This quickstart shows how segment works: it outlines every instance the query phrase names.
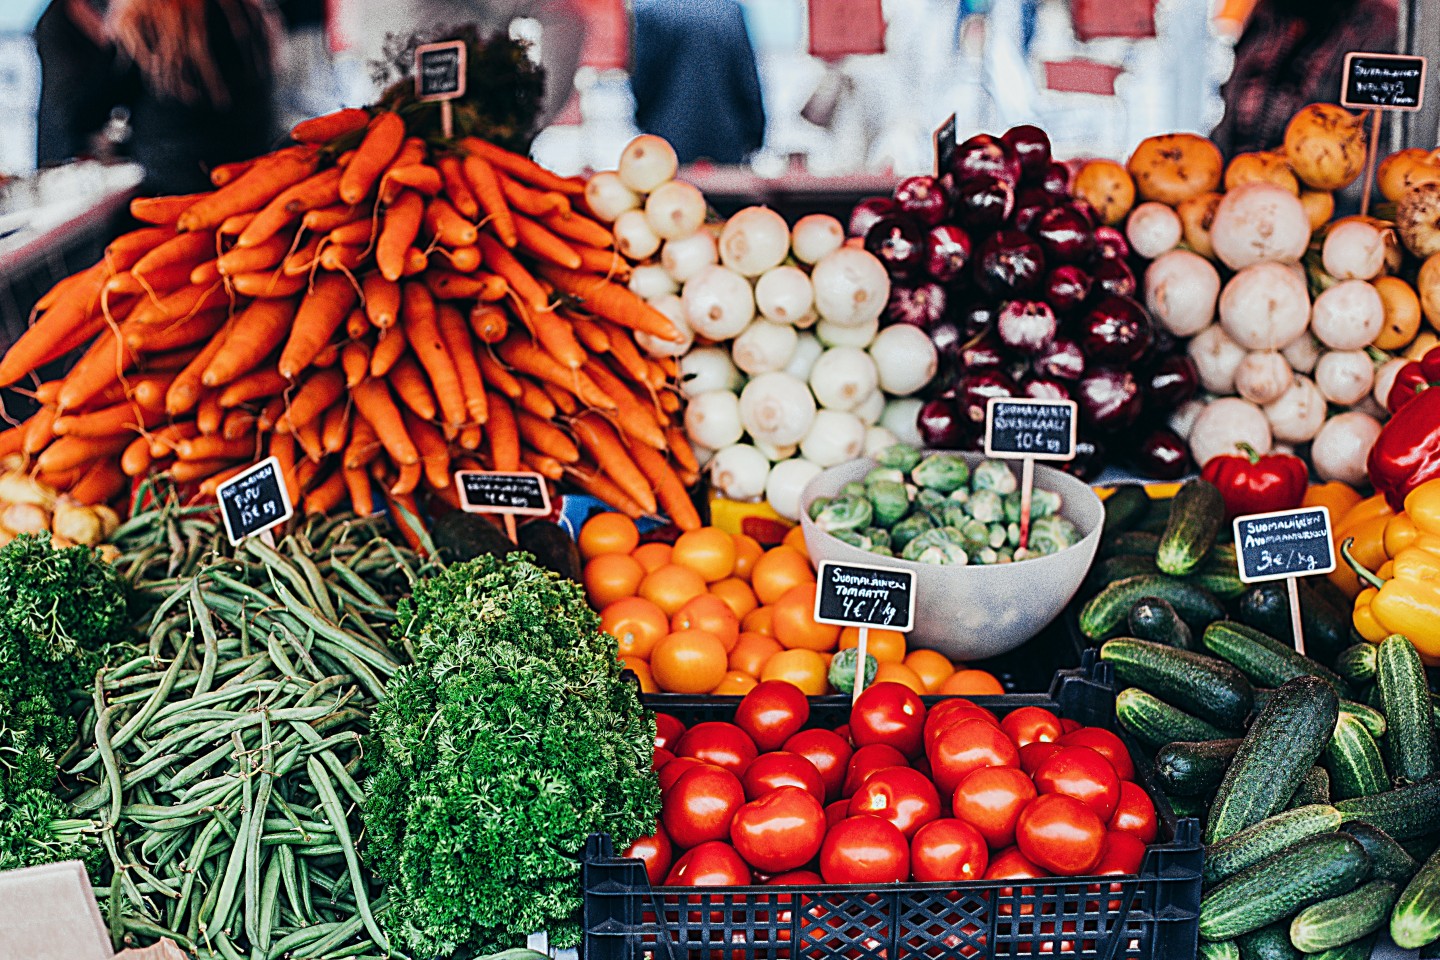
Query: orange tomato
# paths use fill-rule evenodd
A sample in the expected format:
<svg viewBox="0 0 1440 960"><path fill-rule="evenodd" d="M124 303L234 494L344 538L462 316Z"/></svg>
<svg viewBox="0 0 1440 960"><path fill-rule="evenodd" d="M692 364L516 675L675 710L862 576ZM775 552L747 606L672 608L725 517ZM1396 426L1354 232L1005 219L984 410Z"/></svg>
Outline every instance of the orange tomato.
<svg viewBox="0 0 1440 960"><path fill-rule="evenodd" d="M1346 483L1336 481L1322 484L1312 484L1308 486L1302 502L1303 507L1324 506L1330 510L1332 522L1338 526L1340 520L1362 500L1361 495Z"/></svg>
<svg viewBox="0 0 1440 960"><path fill-rule="evenodd" d="M617 601L605 607L601 614L601 630L617 639L619 656L645 658L649 656L655 644L670 632L668 619L662 610L654 603L641 597L629 597Z"/></svg>
<svg viewBox="0 0 1440 960"><path fill-rule="evenodd" d="M942 653L932 650L918 649L910 652L904 658L904 665L910 668L921 680L925 686L925 694L936 694L945 680L956 671L954 666Z"/></svg>
<svg viewBox="0 0 1440 960"><path fill-rule="evenodd" d="M736 645L730 652L728 662L729 670L742 672L758 677L770 658L783 650L779 642L770 637L761 634L745 632L739 635Z"/></svg>
<svg viewBox="0 0 1440 960"><path fill-rule="evenodd" d="M749 582L755 562L764 554L764 549L759 542L752 537L743 533L733 535L736 549L734 576Z"/></svg>
<svg viewBox="0 0 1440 960"><path fill-rule="evenodd" d="M690 600L673 615L670 626L673 631L702 630L713 634L721 641L727 653L735 647L739 634L739 619L722 598L708 594L703 594Z"/></svg>
<svg viewBox="0 0 1440 960"><path fill-rule="evenodd" d="M838 626L820 623L813 618L816 589L815 583L805 583L793 587L784 593L774 604L774 622L773 626L775 638L787 649L804 648L818 651L834 649L841 630Z"/></svg>
<svg viewBox="0 0 1440 960"><path fill-rule="evenodd" d="M645 571L637 561L627 554L599 554L585 564L583 578L588 598L592 607L602 609L617 600L633 596L645 575Z"/></svg>
<svg viewBox="0 0 1440 960"><path fill-rule="evenodd" d="M803 528L797 524L789 530L783 538L781 544L792 548L798 551L808 559L808 549L804 537Z"/></svg>
<svg viewBox="0 0 1440 960"><path fill-rule="evenodd" d="M1004 693L1004 688L994 676L986 671L973 669L963 669L954 673L942 683L940 693L946 695L974 696L979 695L998 695Z"/></svg>
<svg viewBox="0 0 1440 960"><path fill-rule="evenodd" d="M877 663L902 663L906 656L906 643L904 634L891 630L871 628L868 633L866 651L868 655L874 657ZM842 650L858 647L859 629L855 627L846 627L841 631L838 649Z"/></svg>
<svg viewBox="0 0 1440 960"><path fill-rule="evenodd" d="M739 619L744 617L758 606L758 602L748 584L736 576L709 584L710 593L722 599Z"/></svg>
<svg viewBox="0 0 1440 960"><path fill-rule="evenodd" d="M577 538L577 544L583 558L587 560L606 554L628 554L635 549L639 541L639 533L633 521L623 514L612 512L595 514L583 525Z"/></svg>
<svg viewBox="0 0 1440 960"><path fill-rule="evenodd" d="M680 534L672 549L671 562L695 570L709 583L725 579L733 574L736 556L736 548L733 536L715 527L704 527Z"/></svg>
<svg viewBox="0 0 1440 960"><path fill-rule="evenodd" d="M884 681L898 682L905 685L918 694L924 695L928 692L922 679L911 669L902 662L887 661L879 663L873 682L878 683Z"/></svg>
<svg viewBox="0 0 1440 960"><path fill-rule="evenodd" d="M697 694L710 692L719 684L727 671L726 653L720 640L708 632L699 630L689 630L669 634L656 644L650 658L651 672L659 688L671 692Z"/></svg>
<svg viewBox="0 0 1440 960"><path fill-rule="evenodd" d="M672 549L668 543L652 542L641 545L633 550L631 554L641 565L647 573L653 572L657 569L670 563L671 551Z"/></svg>
<svg viewBox="0 0 1440 960"><path fill-rule="evenodd" d="M743 632L752 632L767 636L773 636L773 621L774 611L773 606L766 605L758 607L742 618L741 628Z"/></svg>
<svg viewBox="0 0 1440 960"><path fill-rule="evenodd" d="M634 673L639 681L642 692L647 693L656 693L660 691L654 679L648 662L637 657L622 657L621 660L625 668Z"/></svg>
<svg viewBox="0 0 1440 960"><path fill-rule="evenodd" d="M814 575L805 555L791 547L781 545L770 550L755 562L751 577L751 586L760 602L765 605L773 603L788 590L797 585L814 582Z"/></svg>
<svg viewBox="0 0 1440 960"><path fill-rule="evenodd" d="M825 661L817 651L804 649L790 649L775 653L764 666L760 677L761 681L774 680L784 680L791 683L808 695L817 696L825 693L827 686Z"/></svg>
<svg viewBox="0 0 1440 960"><path fill-rule="evenodd" d="M719 684L709 693L716 696L744 696L759 683L755 677L747 673L732 670L727 672Z"/></svg>
<svg viewBox="0 0 1440 960"><path fill-rule="evenodd" d="M668 564L646 574L638 588L638 595L656 603L668 616L672 616L690 600L705 593L705 583L698 573L688 568L673 564Z"/></svg>

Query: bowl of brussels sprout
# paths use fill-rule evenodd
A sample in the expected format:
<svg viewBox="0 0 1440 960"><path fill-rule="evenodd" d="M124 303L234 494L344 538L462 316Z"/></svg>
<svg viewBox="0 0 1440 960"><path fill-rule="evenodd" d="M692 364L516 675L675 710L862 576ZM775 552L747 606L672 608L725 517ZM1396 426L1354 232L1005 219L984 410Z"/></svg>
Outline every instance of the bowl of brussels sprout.
<svg viewBox="0 0 1440 960"><path fill-rule="evenodd" d="M909 638L912 646L935 649L954 659L982 659L1015 649L1055 619L1077 592L1094 560L1105 514L1100 500L1086 483L1044 464L1036 464L1028 545L1020 547L1020 462L987 459L980 453L923 451L900 443L880 452L874 459L860 459L829 468L810 481L800 497L802 530L813 562L827 561L912 570L916 576L915 627Z"/></svg>

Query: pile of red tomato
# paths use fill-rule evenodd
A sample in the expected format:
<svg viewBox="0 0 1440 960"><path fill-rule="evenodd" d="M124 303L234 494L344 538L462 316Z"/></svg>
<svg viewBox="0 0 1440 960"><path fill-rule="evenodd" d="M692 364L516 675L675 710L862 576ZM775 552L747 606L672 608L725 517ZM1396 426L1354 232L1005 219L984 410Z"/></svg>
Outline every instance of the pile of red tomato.
<svg viewBox="0 0 1440 960"><path fill-rule="evenodd" d="M651 884L673 886L876 884L904 881L938 882L1136 874L1157 831L1156 812L1119 737L1103 728L1083 727L1040 707L1024 706L1001 717L963 697L944 700L927 711L921 698L903 683L881 682L868 687L853 705L848 724L836 730L806 728L811 705L801 690L784 681L765 681L742 698L732 722L706 721L688 728L670 715L659 714L655 758L663 799L657 832L634 843L625 855L643 859Z"/></svg>

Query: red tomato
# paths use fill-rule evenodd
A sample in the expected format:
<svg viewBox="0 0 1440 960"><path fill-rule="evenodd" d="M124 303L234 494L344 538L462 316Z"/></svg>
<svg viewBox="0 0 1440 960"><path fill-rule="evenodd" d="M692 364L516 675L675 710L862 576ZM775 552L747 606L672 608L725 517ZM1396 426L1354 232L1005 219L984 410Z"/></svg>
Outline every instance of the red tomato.
<svg viewBox="0 0 1440 960"><path fill-rule="evenodd" d="M974 718L983 719L998 726L1000 721L989 711L964 698L948 698L941 701L928 710L923 730L923 738L927 749L942 729L960 720Z"/></svg>
<svg viewBox="0 0 1440 960"><path fill-rule="evenodd" d="M710 841L701 844L683 854L676 862L666 877L663 885L672 886L705 887L746 885L752 883L752 873L743 859L727 842Z"/></svg>
<svg viewBox="0 0 1440 960"><path fill-rule="evenodd" d="M850 725L847 723L835 728L834 732L844 740L848 744L853 746L850 734Z"/></svg>
<svg viewBox="0 0 1440 960"><path fill-rule="evenodd" d="M1069 876L1084 874L1097 864L1104 849L1105 825L1089 805L1073 797L1061 794L1040 795L1022 811L1016 826L1017 845L1022 853L1035 864L1058 875Z"/></svg>
<svg viewBox="0 0 1440 960"><path fill-rule="evenodd" d="M1135 780L1135 769L1130 754L1123 741L1114 732L1096 727L1082 727L1063 736L1059 742L1064 746L1086 746L1098 752L1108 760L1121 780Z"/></svg>
<svg viewBox="0 0 1440 960"><path fill-rule="evenodd" d="M820 729L803 730L789 738L783 746L784 750L805 757L813 764L824 782L827 796L833 798L840 796L852 750L848 742L836 733Z"/></svg>
<svg viewBox="0 0 1440 960"><path fill-rule="evenodd" d="M919 756L923 747L923 733L926 711L923 703L918 694L903 684L889 681L882 681L865 688L853 705L850 716L850 735L857 748L879 743L893 746L908 757Z"/></svg>
<svg viewBox="0 0 1440 960"><path fill-rule="evenodd" d="M706 765L685 772L663 797L661 820L674 844L682 848L694 847L705 842L729 837L731 818L744 802L744 793L739 779L729 771Z"/></svg>
<svg viewBox="0 0 1440 960"><path fill-rule="evenodd" d="M1047 875L1044 870L1025 856L1018 847L1011 846L996 853L991 859L989 865L984 874L984 879L1033 879L1042 878Z"/></svg>
<svg viewBox="0 0 1440 960"><path fill-rule="evenodd" d="M784 786L794 786L802 788L811 793L820 804L825 801L825 786L820 774L808 758L786 751L775 751L759 756L747 769L742 778L746 799L752 801L767 793Z"/></svg>
<svg viewBox="0 0 1440 960"><path fill-rule="evenodd" d="M921 882L948 882L978 880L983 876L988 865L988 851L984 837L971 825L961 820L948 818L935 820L921 826L912 839L911 861L914 880Z"/></svg>
<svg viewBox="0 0 1440 960"><path fill-rule="evenodd" d="M1065 733L1073 732L1082 728L1082 724L1075 720L1068 718L1061 718L1062 727Z"/></svg>
<svg viewBox="0 0 1440 960"><path fill-rule="evenodd" d="M1135 836L1143 845L1153 842L1157 834L1157 816L1152 800L1141 786L1131 781L1120 782L1118 803L1109 823L1110 830Z"/></svg>
<svg viewBox="0 0 1440 960"><path fill-rule="evenodd" d="M993 766L1018 766L1019 756L1017 748L1001 729L981 719L971 718L962 720L943 729L929 747L928 756L937 788L947 795L951 795L964 777L973 770Z"/></svg>
<svg viewBox="0 0 1440 960"><path fill-rule="evenodd" d="M674 751L678 757L692 757L728 770L740 777L758 753L755 743L744 731L733 723L710 721L697 724L689 729L680 739Z"/></svg>
<svg viewBox="0 0 1440 960"><path fill-rule="evenodd" d="M832 828L825 837L820 854L820 871L826 883L878 884L905 881L910 874L909 847L901 831L888 820L869 815L849 818Z"/></svg>
<svg viewBox="0 0 1440 960"><path fill-rule="evenodd" d="M1050 711L1040 707L1026 706L1007 714L1000 722L1000 726L1019 748L1034 742L1057 742L1063 733L1059 717Z"/></svg>
<svg viewBox="0 0 1440 960"><path fill-rule="evenodd" d="M848 761L842 794L848 798L854 794L870 775L879 770L896 766L903 767L907 765L904 755L894 747L884 744L873 744L858 748Z"/></svg>
<svg viewBox="0 0 1440 960"><path fill-rule="evenodd" d="M644 862L648 879L652 886L661 884L667 875L672 863L673 847L669 837L662 826L657 821L655 833L650 836L637 839L621 856L639 859Z"/></svg>
<svg viewBox="0 0 1440 960"><path fill-rule="evenodd" d="M1100 876L1118 875L1131 876L1139 873L1145 854L1146 844L1130 833L1111 830L1106 833L1103 852L1099 863L1088 872Z"/></svg>
<svg viewBox="0 0 1440 960"><path fill-rule="evenodd" d="M730 835L734 847L748 863L761 872L773 873L796 869L808 862L818 853L825 834L825 814L820 802L804 788L793 786L784 786L740 807L731 825Z"/></svg>
<svg viewBox="0 0 1440 960"><path fill-rule="evenodd" d="M665 764L659 771L658 775L659 783L662 793L666 791L687 771L698 767L714 766L689 757L674 758Z"/></svg>
<svg viewBox="0 0 1440 960"><path fill-rule="evenodd" d="M672 715L657 712L656 719L657 732L655 739L655 747L666 749L674 752L676 744L684 733L686 729L683 723Z"/></svg>
<svg viewBox="0 0 1440 960"><path fill-rule="evenodd" d="M906 767L890 767L871 774L850 798L849 815L853 817L868 814L879 816L893 823L908 840L920 827L940 817L940 799L934 784L920 772Z"/></svg>
<svg viewBox="0 0 1440 960"><path fill-rule="evenodd" d="M1048 758L1036 769L1033 778L1039 794L1060 794L1072 797L1089 805L1103 822L1109 822L1119 802L1121 782L1107 760L1095 750L1087 747L1065 747Z"/></svg>
<svg viewBox="0 0 1440 960"><path fill-rule="evenodd" d="M827 829L832 828L837 824L844 820L848 817L849 799L840 799L825 806L825 811L827 823Z"/></svg>
<svg viewBox="0 0 1440 960"><path fill-rule="evenodd" d="M795 870L772 876L765 881L765 885L815 886L824 882L820 875L814 871L808 870ZM788 898L782 902L789 902Z"/></svg>
<svg viewBox="0 0 1440 960"><path fill-rule="evenodd" d="M749 735L761 751L770 751L780 748L788 738L799 732L809 718L810 704L804 693L792 683L782 680L767 680L759 683L746 694L737 708L734 722Z"/></svg>
<svg viewBox="0 0 1440 960"><path fill-rule="evenodd" d="M658 772L660 770L675 758L672 752L666 749L657 747L654 751L652 759L652 769Z"/></svg>
<svg viewBox="0 0 1440 960"><path fill-rule="evenodd" d="M1023 808L1038 795L1035 785L1021 770L1011 767L987 767L970 772L956 789L952 801L953 816L973 826L992 848L1000 849L1014 844L1016 822Z"/></svg>
<svg viewBox="0 0 1440 960"><path fill-rule="evenodd" d="M1020 767L1023 771L1032 776L1037 768L1048 758L1063 749L1062 745L1056 742L1037 741L1026 745L1019 749Z"/></svg>

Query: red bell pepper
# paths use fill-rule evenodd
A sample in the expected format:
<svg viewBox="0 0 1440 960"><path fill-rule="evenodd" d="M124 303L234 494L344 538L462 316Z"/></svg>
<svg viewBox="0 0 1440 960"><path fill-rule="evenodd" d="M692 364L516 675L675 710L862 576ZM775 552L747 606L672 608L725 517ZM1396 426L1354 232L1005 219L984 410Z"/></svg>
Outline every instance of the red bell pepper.
<svg viewBox="0 0 1440 960"><path fill-rule="evenodd" d="M1370 478L1377 491L1384 494L1392 509L1401 510L1406 496L1411 490L1430 480L1440 478L1440 388L1432 388L1421 391L1392 414L1391 418L1381 431L1369 455L1367 466Z"/></svg>
<svg viewBox="0 0 1440 960"><path fill-rule="evenodd" d="M1219 488L1225 503L1227 518L1296 508L1301 505L1308 483L1308 470L1302 458L1287 454L1259 455L1250 445L1237 443L1238 454L1216 456L1208 461L1202 471L1202 477Z"/></svg>
<svg viewBox="0 0 1440 960"><path fill-rule="evenodd" d="M1411 401L1422 391L1429 388L1429 382L1422 369L1422 365L1418 360L1407 363L1398 370L1386 400L1386 406L1392 414Z"/></svg>

